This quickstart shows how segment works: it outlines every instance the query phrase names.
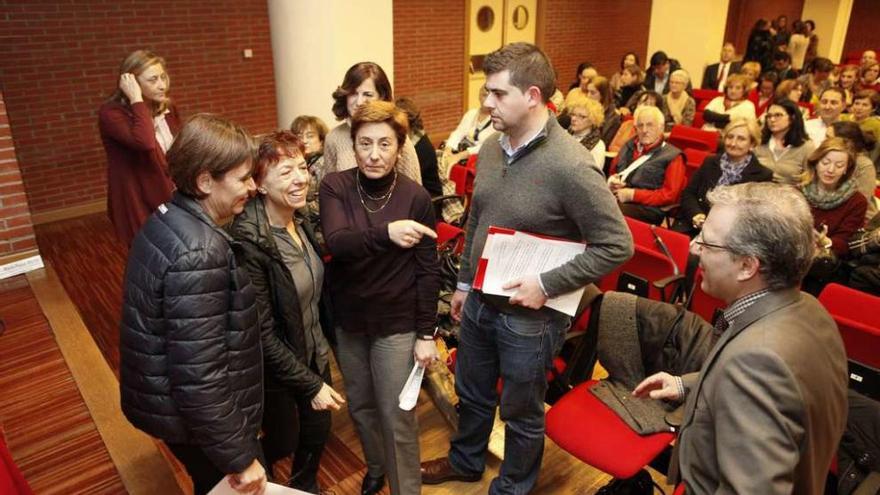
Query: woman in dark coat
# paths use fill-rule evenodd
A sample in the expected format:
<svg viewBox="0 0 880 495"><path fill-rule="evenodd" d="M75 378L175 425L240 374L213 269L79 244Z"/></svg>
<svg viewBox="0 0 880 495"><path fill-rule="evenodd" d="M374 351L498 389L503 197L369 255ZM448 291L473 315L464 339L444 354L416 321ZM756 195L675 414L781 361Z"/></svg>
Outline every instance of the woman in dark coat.
<svg viewBox="0 0 880 495"><path fill-rule="evenodd" d="M726 126L723 131L724 152L719 155L709 155L690 179L681 196L679 210L676 221L672 229L687 234L692 237L699 233L711 206L706 198L708 192L719 185L730 185L747 182L762 182L771 181L773 176L772 171L760 164L753 151L760 142L760 132L755 120L737 119Z"/></svg>
<svg viewBox="0 0 880 495"><path fill-rule="evenodd" d="M118 238L128 246L149 215L161 204L170 199L174 187L170 178L165 156L180 128L180 119L175 107L168 98L169 81L164 59L148 51L138 50L126 57L121 66L118 88L111 97L99 110L99 129L108 160L107 183L108 213Z"/></svg>
<svg viewBox="0 0 880 495"><path fill-rule="evenodd" d="M293 213L304 213L310 185L310 178L303 142L290 131L280 131L263 137L257 156L254 174L258 195L249 201L230 229L232 237L240 242L244 253L244 261L257 292L257 303L264 326L262 337L265 379L265 403L263 421L263 447L268 466L294 453L289 486L312 493L320 493L316 478L321 456L331 428L330 409L338 410L345 401L329 384L331 380L329 363L330 347L322 328L332 328L324 311L323 285L324 271L320 248L311 227L304 218Z"/></svg>
<svg viewBox="0 0 880 495"><path fill-rule="evenodd" d="M126 269L120 340L120 382L122 411L134 426L165 442L192 478L196 495L206 494L228 474L233 489L242 493L262 492L267 483L258 436L262 411L262 361L255 289L239 260L240 248L221 227L239 213L255 188L252 175L254 147L251 137L241 127L212 115L196 115L184 126L168 154L170 172L178 190L171 201L159 206L133 240Z"/></svg>

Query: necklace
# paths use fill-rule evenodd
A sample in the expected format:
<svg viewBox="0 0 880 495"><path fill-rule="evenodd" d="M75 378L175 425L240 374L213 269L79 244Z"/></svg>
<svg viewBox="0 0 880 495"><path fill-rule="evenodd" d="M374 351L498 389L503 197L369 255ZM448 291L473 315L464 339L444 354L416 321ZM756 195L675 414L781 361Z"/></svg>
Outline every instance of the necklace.
<svg viewBox="0 0 880 495"><path fill-rule="evenodd" d="M392 183L388 191L383 195L376 197L370 196L362 187L360 179L360 170L358 170L356 180L359 199L364 209L369 213L377 213L386 207L389 202L396 187L397 172L394 170L394 175ZM385 201L378 208L372 209L367 206L364 197L365 195L367 199L378 202Z"/></svg>

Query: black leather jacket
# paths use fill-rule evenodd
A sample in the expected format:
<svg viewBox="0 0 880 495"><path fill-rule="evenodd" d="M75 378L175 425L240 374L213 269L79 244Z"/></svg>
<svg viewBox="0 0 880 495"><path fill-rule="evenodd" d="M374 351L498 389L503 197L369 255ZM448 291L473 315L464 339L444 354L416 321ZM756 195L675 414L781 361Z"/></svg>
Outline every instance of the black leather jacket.
<svg viewBox="0 0 880 495"><path fill-rule="evenodd" d="M120 342L120 379L122 411L134 426L169 443L199 446L216 467L226 473L239 473L261 456L258 435L262 411L262 360L255 290L245 270L236 259L236 243L214 224L194 199L175 192L173 199L154 212L133 241L126 268Z"/></svg>

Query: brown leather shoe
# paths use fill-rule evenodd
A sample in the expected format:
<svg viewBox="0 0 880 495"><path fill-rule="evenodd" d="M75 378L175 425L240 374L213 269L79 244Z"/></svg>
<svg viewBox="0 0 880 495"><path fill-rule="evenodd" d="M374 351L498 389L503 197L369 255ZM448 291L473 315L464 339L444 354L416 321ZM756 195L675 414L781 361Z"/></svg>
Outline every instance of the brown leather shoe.
<svg viewBox="0 0 880 495"><path fill-rule="evenodd" d="M422 483L428 485L440 484L449 481L475 482L481 480L481 474L470 474L472 475L461 474L455 471L449 462L448 457L443 457L421 463L421 473Z"/></svg>

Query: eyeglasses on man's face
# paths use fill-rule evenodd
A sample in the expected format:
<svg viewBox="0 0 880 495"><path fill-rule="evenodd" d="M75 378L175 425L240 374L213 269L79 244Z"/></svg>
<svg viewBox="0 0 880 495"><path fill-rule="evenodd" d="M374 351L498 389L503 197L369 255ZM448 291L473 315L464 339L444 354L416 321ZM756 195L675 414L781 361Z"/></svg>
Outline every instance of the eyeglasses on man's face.
<svg viewBox="0 0 880 495"><path fill-rule="evenodd" d="M728 246L717 244L712 243L704 241L702 230L691 242L697 246L701 249L708 248L733 252L731 248Z"/></svg>

